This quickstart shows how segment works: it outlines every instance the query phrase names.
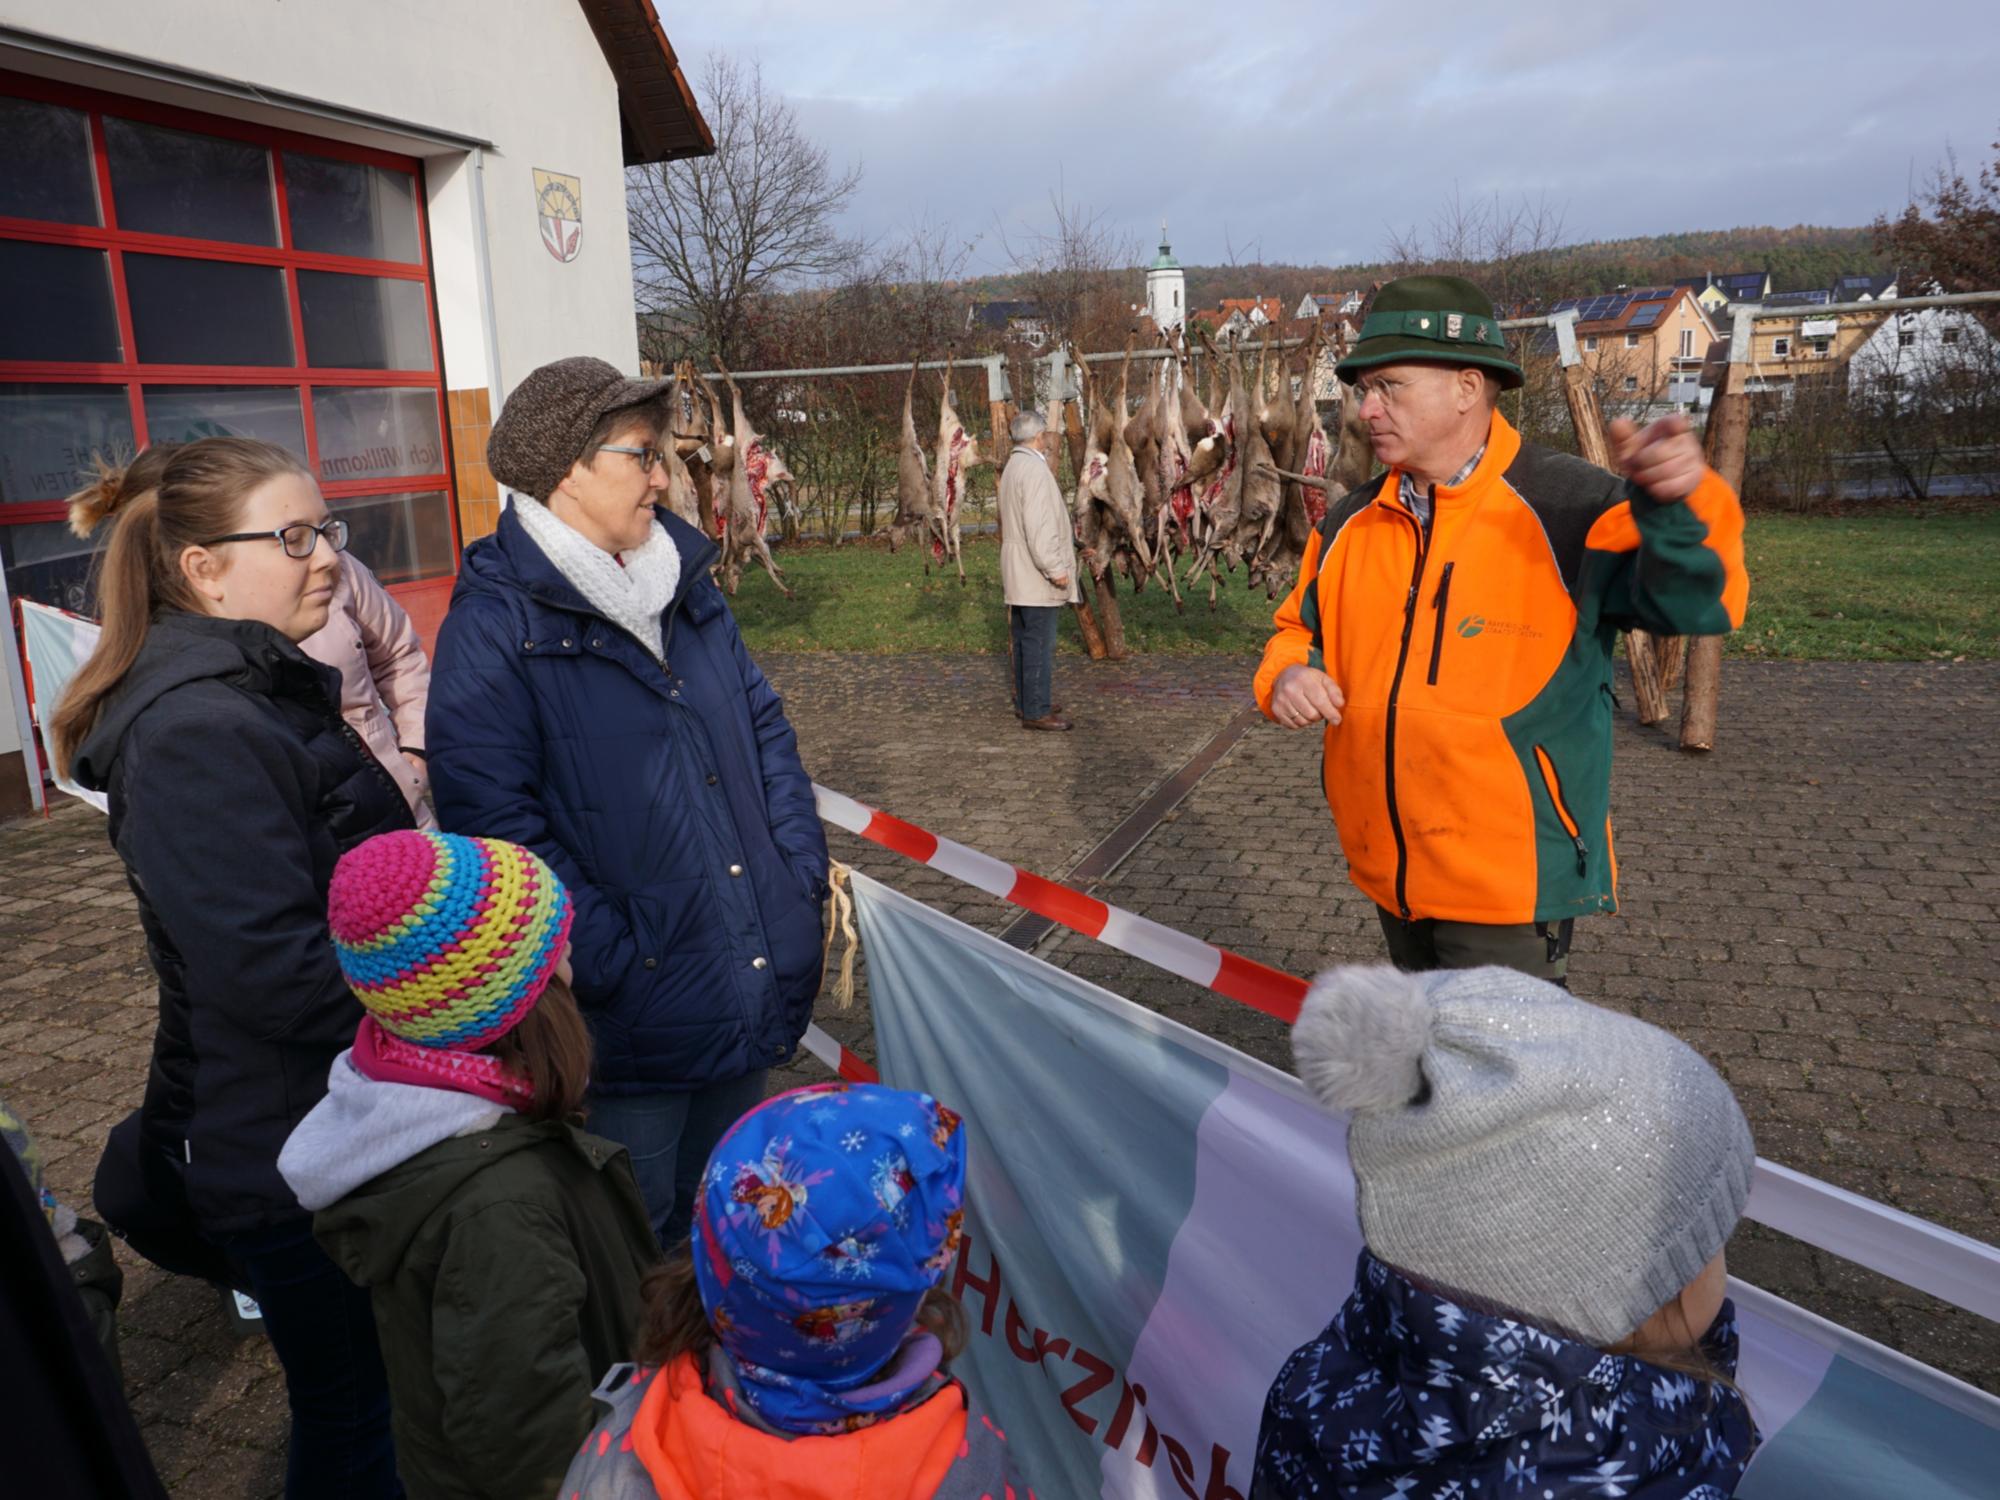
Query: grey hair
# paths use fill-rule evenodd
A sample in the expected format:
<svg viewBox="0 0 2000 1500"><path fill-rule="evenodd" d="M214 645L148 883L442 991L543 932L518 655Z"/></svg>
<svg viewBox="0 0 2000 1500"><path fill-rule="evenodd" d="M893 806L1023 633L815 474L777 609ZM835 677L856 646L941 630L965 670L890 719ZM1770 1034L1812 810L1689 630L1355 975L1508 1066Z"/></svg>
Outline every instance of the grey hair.
<svg viewBox="0 0 2000 1500"><path fill-rule="evenodd" d="M1020 444L1032 443L1046 431L1048 424L1041 412L1031 409L1025 409L1016 413L1010 423L1010 436L1013 442Z"/></svg>

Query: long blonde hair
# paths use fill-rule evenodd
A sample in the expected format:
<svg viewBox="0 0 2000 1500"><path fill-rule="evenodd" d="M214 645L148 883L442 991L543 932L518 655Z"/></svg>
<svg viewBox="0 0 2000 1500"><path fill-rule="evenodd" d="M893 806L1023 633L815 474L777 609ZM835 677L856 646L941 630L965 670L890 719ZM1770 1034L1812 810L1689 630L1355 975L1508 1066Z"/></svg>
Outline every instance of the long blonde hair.
<svg viewBox="0 0 2000 1500"><path fill-rule="evenodd" d="M272 443L237 437L213 437L179 445L154 445L125 465L100 463L97 478L69 498L70 524L79 536L89 537L108 517L113 527L94 564L103 631L95 651L76 672L51 718L51 751L56 764L68 770L77 751L96 724L104 703L136 662L155 617L164 610L203 611L179 564L184 550L234 530L245 498L267 480L290 474L310 475L302 459Z"/></svg>

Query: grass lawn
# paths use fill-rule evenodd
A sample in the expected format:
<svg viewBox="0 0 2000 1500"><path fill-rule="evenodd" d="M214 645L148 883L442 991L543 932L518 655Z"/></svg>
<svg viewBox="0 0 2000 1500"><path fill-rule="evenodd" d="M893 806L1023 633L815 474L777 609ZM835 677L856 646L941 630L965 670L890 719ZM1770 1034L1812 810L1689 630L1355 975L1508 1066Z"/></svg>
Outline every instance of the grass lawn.
<svg viewBox="0 0 2000 1500"><path fill-rule="evenodd" d="M1753 594L1746 626L1729 641L1730 652L1786 659L1923 659L2000 656L2000 505L1923 516L1906 512L1822 518L1753 514L1746 539ZM921 555L908 548L893 556L881 545L796 544L778 555L796 597L784 600L760 569L746 569L734 609L752 651L1004 652L1007 648L999 588L997 543L985 536L965 542L966 585L953 572L924 574ZM1227 579L1211 612L1204 587L1178 614L1166 592L1151 585L1137 597L1120 587L1120 606L1129 646L1148 654L1259 654L1270 630L1271 602L1245 588L1241 570ZM1064 652L1082 651L1074 624L1064 623L1059 639Z"/></svg>
<svg viewBox="0 0 2000 1500"><path fill-rule="evenodd" d="M1744 627L1729 642L1731 652L1788 659L1905 660L2000 657L2000 506L1988 505L1927 515L1899 512L1817 518L1752 513L1745 536L1752 597Z"/></svg>

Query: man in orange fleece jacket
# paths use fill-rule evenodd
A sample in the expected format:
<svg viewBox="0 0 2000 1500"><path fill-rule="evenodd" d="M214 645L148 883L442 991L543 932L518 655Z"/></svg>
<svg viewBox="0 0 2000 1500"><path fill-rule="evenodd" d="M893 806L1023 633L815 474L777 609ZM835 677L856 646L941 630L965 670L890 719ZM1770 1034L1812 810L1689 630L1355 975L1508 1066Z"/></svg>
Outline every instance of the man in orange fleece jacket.
<svg viewBox="0 0 2000 1500"><path fill-rule="evenodd" d="M1683 417L1610 425L1618 476L1524 440L1496 409L1500 392L1523 384L1486 295L1460 277L1394 280L1379 292L1357 343L1336 371L1353 389L1383 472L1331 506L1307 545L1296 585L1280 607L1254 686L1262 710L1285 728L1323 727L1322 780L1354 883L1377 904L1391 959L1406 970L1500 964L1563 983L1573 918L1616 909L1609 803L1615 637L1626 627L1680 635L1723 634L1741 623L1748 595L1739 498L1708 466Z"/></svg>

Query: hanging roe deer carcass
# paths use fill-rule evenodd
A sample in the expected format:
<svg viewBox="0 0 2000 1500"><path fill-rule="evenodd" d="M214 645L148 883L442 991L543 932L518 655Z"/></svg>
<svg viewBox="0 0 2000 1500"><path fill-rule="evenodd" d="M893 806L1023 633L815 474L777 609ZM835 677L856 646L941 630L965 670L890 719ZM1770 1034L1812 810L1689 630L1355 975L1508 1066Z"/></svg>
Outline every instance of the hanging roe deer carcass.
<svg viewBox="0 0 2000 1500"><path fill-rule="evenodd" d="M959 518L960 504L965 495L970 469L981 462L975 439L965 429L954 406L951 384L953 352L948 349L943 373L938 441L932 480L933 488L930 520L933 538L932 555L940 564L948 555L955 565L962 586L966 581L962 560L962 530Z"/></svg>
<svg viewBox="0 0 2000 1500"><path fill-rule="evenodd" d="M717 368L731 394L733 441L726 444L731 454L725 486L726 504L719 506L722 533L722 570L725 589L732 596L737 592L743 563L753 555L787 598L792 595L771 555L765 536L766 515L779 487L793 484L793 477L774 450L750 426L739 387L718 360Z"/></svg>
<svg viewBox="0 0 2000 1500"><path fill-rule="evenodd" d="M1303 469L1293 472L1274 468L1275 477L1297 483L1305 496L1299 517L1307 529L1296 536L1296 554L1290 558L1292 573L1282 578L1274 577L1269 581L1274 590L1281 584L1288 591L1311 530L1324 519L1327 509L1370 478L1375 468L1372 442L1367 427L1360 417L1360 400L1351 388L1341 387L1341 415L1333 437L1328 438L1314 416L1313 431L1321 447L1317 459L1310 445L1306 450ZM1345 354L1344 338L1337 335L1336 358ZM1283 559L1273 559L1273 563L1281 566ZM1310 381L1314 366L1308 365Z"/></svg>
<svg viewBox="0 0 2000 1500"><path fill-rule="evenodd" d="M1243 452L1251 426L1251 400L1245 386L1240 354L1233 345L1226 357L1219 352L1205 329L1197 325L1197 335L1215 367L1211 388L1218 396L1209 413L1218 431L1212 435L1210 453L1220 452L1220 460L1196 490L1199 537L1194 561L1181 581L1189 589L1205 570L1210 576L1209 603L1214 608L1219 580L1218 562L1227 556L1232 569L1235 561L1232 551L1243 502L1244 478ZM1196 466L1203 466L1203 445L1196 444Z"/></svg>
<svg viewBox="0 0 2000 1500"><path fill-rule="evenodd" d="M892 554L914 535L922 542L929 537L932 493L928 462L916 430L913 401L920 360L913 358L904 397L897 463L897 508L895 520L886 533ZM925 574L930 567L928 547L923 547Z"/></svg>

